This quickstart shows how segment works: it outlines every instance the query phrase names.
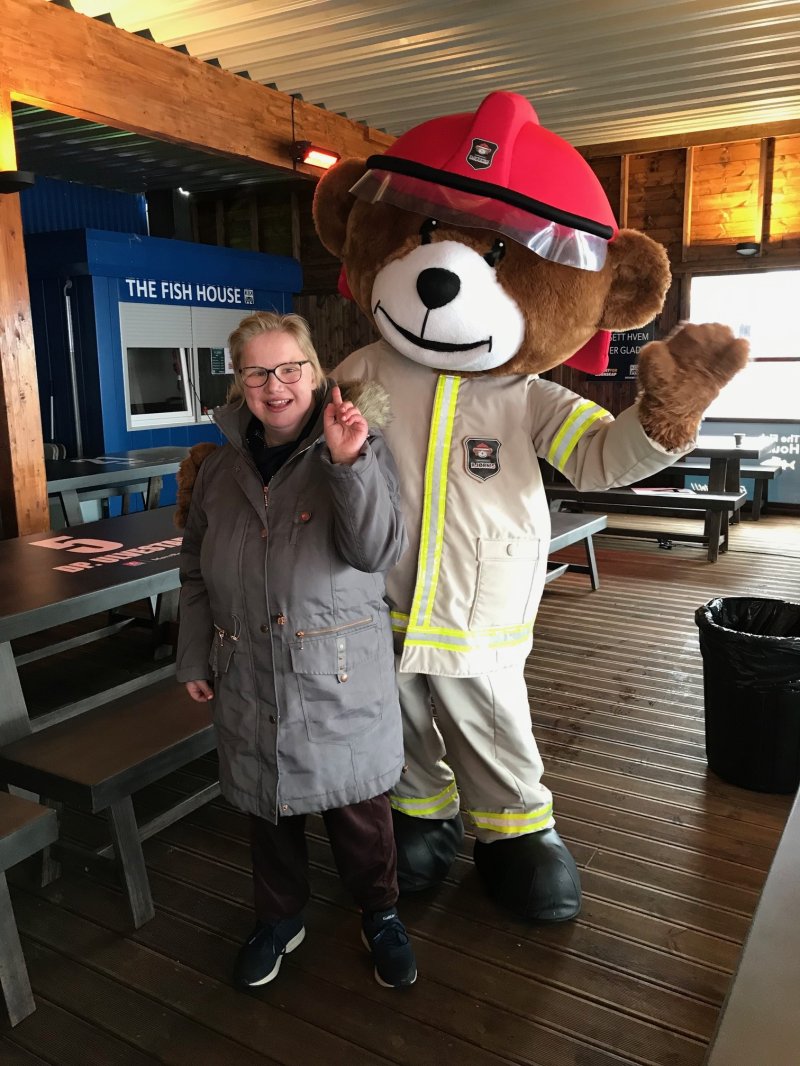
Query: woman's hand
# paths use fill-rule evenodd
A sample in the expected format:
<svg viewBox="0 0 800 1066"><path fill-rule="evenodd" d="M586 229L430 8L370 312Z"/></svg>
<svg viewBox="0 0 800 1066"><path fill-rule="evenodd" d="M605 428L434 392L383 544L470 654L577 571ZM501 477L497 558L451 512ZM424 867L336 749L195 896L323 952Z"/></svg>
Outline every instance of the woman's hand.
<svg viewBox="0 0 800 1066"><path fill-rule="evenodd" d="M357 458L368 435L368 424L357 407L349 401L343 401L339 385L332 388L332 401L324 409L324 433L333 463L351 465Z"/></svg>
<svg viewBox="0 0 800 1066"><path fill-rule="evenodd" d="M185 686L190 697L197 702L206 702L212 700L214 696L213 687L205 680L186 681Z"/></svg>

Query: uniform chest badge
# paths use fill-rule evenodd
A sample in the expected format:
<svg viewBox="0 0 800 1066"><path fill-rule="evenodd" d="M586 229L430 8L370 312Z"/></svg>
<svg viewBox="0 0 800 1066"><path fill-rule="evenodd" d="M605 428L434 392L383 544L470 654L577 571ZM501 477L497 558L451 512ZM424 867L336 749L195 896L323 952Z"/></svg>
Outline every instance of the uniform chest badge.
<svg viewBox="0 0 800 1066"><path fill-rule="evenodd" d="M478 481L484 481L498 473L500 469L499 459L500 441L496 439L483 437L465 438L464 443L466 466L467 473Z"/></svg>

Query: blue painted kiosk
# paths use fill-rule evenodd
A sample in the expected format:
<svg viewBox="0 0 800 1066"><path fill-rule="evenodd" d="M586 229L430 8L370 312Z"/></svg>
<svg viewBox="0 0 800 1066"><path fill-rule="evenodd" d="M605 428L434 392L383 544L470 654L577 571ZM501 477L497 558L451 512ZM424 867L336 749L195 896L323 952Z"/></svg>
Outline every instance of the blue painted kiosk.
<svg viewBox="0 0 800 1066"><path fill-rule="evenodd" d="M226 338L244 316L257 309L291 311L293 294L302 288L301 265L292 258L94 229L31 235L26 244L44 438L65 443L68 457L93 457L111 453L220 439L207 412L223 402L232 377Z"/></svg>

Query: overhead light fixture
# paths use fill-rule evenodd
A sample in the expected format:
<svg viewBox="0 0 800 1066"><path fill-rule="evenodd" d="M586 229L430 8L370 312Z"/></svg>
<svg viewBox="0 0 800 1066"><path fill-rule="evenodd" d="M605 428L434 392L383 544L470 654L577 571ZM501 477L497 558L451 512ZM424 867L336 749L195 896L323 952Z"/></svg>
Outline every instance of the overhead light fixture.
<svg viewBox="0 0 800 1066"><path fill-rule="evenodd" d="M27 171L18 171L0 171L0 194L5 193L16 193L21 192L31 187L35 184L35 173Z"/></svg>
<svg viewBox="0 0 800 1066"><path fill-rule="evenodd" d="M188 199L191 195L191 191L187 190L182 187L177 187L177 193L181 196Z"/></svg>
<svg viewBox="0 0 800 1066"><path fill-rule="evenodd" d="M340 160L340 154L315 145L308 141L302 140L293 143L295 161L327 170Z"/></svg>
<svg viewBox="0 0 800 1066"><path fill-rule="evenodd" d="M744 257L752 257L760 255L761 249L760 243L756 242L741 242L736 245L735 249L738 254Z"/></svg>

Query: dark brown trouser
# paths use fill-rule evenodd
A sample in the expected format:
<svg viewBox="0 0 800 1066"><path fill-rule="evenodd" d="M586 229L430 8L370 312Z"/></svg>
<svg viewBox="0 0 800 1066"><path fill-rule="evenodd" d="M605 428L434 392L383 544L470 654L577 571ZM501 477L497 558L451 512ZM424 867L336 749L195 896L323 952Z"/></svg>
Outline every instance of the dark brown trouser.
<svg viewBox="0 0 800 1066"><path fill-rule="evenodd" d="M359 906L366 910L382 910L394 906L398 897L396 870L397 860L388 795L384 794L362 802L322 813L339 875ZM299 914L309 898L308 861L305 833L305 814L280 818L277 825L251 814L250 819L255 905L256 915L261 922L270 923Z"/></svg>

